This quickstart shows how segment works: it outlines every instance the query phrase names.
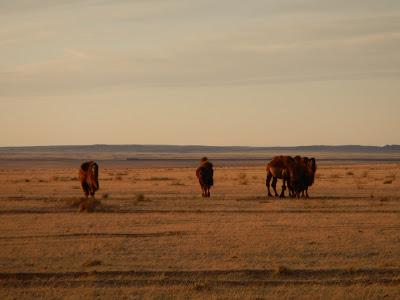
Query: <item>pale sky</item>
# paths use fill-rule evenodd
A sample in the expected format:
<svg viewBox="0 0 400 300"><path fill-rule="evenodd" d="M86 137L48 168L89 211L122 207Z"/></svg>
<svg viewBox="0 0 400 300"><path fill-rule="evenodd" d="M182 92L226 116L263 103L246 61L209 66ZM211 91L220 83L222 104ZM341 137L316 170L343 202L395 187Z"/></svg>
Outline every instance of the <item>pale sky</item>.
<svg viewBox="0 0 400 300"><path fill-rule="evenodd" d="M104 144L188 144L269 146L361 144L366 145L400 144L400 0L181 0L93 0L89 1L59 0L0 0L0 146L31 145Z"/></svg>

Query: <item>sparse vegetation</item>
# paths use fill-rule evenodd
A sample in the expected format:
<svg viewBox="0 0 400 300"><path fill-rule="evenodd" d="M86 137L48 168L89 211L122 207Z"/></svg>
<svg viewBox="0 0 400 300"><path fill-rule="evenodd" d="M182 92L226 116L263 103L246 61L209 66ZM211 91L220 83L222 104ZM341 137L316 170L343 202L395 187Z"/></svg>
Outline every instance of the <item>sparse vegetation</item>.
<svg viewBox="0 0 400 300"><path fill-rule="evenodd" d="M247 178L247 174L245 173L239 173L238 178L239 180L243 179L242 180Z"/></svg>
<svg viewBox="0 0 400 300"><path fill-rule="evenodd" d="M93 298L92 280L101 280L100 298L111 299L116 297L129 298L133 289L142 298L157 296L162 299L168 293L184 298L272 298L310 298L323 292L322 297L347 299L350 291L358 290L355 299L387 294L389 299L399 295L397 284L381 284L380 280L395 281L399 274L395 270L399 268L398 233L399 219L396 212L399 208L397 189L399 184L392 176L398 172L395 165L382 165L371 171L364 165L353 165L347 170L337 165L331 166L322 165L320 171L324 180L317 179L312 189L312 200L298 199L272 199L265 201L264 166L218 168L216 174L215 197L209 200L200 199L198 181L191 168L175 169L164 174L165 168L132 170L122 181L100 181L100 200L93 209L85 202L84 212L91 211L95 214L77 213L84 200L78 181L49 181L45 184L25 184L25 178L34 183L51 176L34 169L30 175L24 171L11 169L0 174L1 213L5 220L0 227L4 241L2 248L3 260L11 263L3 266L3 286L0 298L28 298L32 294L45 298ZM76 172L75 168L52 169L58 177L72 178ZM12 275L20 273L42 273L45 279L35 278L33 285L29 279ZM128 284L137 280L141 285L138 290ZM382 186L385 180L393 180L392 186ZM139 178L134 186L131 181L132 175ZM364 171L369 171L369 178L360 177ZM19 286L30 286L23 294ZM359 287L358 283L364 280L369 284ZM239 184L242 180L248 180L247 186ZM152 177L169 179L150 181ZM50 281L45 274L53 274ZM11 297L1 297L5 292ZM115 168L115 174L123 172ZM233 285L225 284L235 281Z"/></svg>
<svg viewBox="0 0 400 300"><path fill-rule="evenodd" d="M288 267L284 266L279 266L276 272L279 275L289 275L291 274L291 270Z"/></svg>
<svg viewBox="0 0 400 300"><path fill-rule="evenodd" d="M332 174L330 176L331 179L340 179L340 175L336 173Z"/></svg>
<svg viewBox="0 0 400 300"><path fill-rule="evenodd" d="M101 205L101 202L95 199L89 198L88 199L84 198L71 198L66 200L66 203L67 207L74 208L78 208L79 213L80 212L93 212L97 210Z"/></svg>
<svg viewBox="0 0 400 300"><path fill-rule="evenodd" d="M136 194L135 198L137 202L141 202L146 200L146 198L144 194L143 193L139 193L137 194Z"/></svg>
<svg viewBox="0 0 400 300"><path fill-rule="evenodd" d="M171 185L174 186L184 186L185 184L178 180L179 181L172 182Z"/></svg>
<svg viewBox="0 0 400 300"><path fill-rule="evenodd" d="M117 172L116 175L119 176L124 176L128 175L128 172Z"/></svg>
<svg viewBox="0 0 400 300"><path fill-rule="evenodd" d="M72 198L70 199L66 199L66 203L67 207L74 208L78 208L80 205L85 199L83 198Z"/></svg>
<svg viewBox="0 0 400 300"><path fill-rule="evenodd" d="M247 174L245 173L240 173L238 176L238 183L241 185L248 185L249 183L247 176Z"/></svg>
<svg viewBox="0 0 400 300"><path fill-rule="evenodd" d="M85 262L82 265L82 267L88 268L89 267L93 267L102 265L102 261L100 260L89 260Z"/></svg>
<svg viewBox="0 0 400 300"><path fill-rule="evenodd" d="M151 181L172 181L177 179L175 178L161 176L154 176L149 178L146 180Z"/></svg>
<svg viewBox="0 0 400 300"><path fill-rule="evenodd" d="M69 181L76 181L79 179L76 177L64 176L60 176L56 175L52 177L53 181L64 181L62 182Z"/></svg>
<svg viewBox="0 0 400 300"><path fill-rule="evenodd" d="M206 281L199 281L195 283L194 283L193 287L195 291L206 291L204 290L210 291L211 289L210 283Z"/></svg>
<svg viewBox="0 0 400 300"><path fill-rule="evenodd" d="M384 182L384 184L392 184L393 182L396 178L396 174L394 173L393 173L388 176L386 178Z"/></svg>
<svg viewBox="0 0 400 300"><path fill-rule="evenodd" d="M87 199L85 199L80 203L79 208L79 212L86 212L91 213L96 211L97 209L101 204L101 202L95 199L89 198Z"/></svg>

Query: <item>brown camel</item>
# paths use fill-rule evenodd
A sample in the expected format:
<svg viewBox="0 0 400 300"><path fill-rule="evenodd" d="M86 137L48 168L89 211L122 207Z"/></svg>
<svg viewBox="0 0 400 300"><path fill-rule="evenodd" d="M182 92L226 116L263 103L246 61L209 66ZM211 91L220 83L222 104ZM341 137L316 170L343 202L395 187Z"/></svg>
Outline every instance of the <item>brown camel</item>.
<svg viewBox="0 0 400 300"><path fill-rule="evenodd" d="M95 194L95 192L99 189L98 174L98 164L92 161L89 161L82 164L79 171L79 177L83 191L87 199L89 195L94 198Z"/></svg>
<svg viewBox="0 0 400 300"><path fill-rule="evenodd" d="M315 179L316 167L316 162L315 158L312 158L296 156L294 159L295 163L294 167L289 170L290 184L293 189L293 196L300 198L300 196L304 197L309 198L308 192L308 188L313 185Z"/></svg>
<svg viewBox="0 0 400 300"><path fill-rule="evenodd" d="M295 161L292 157L288 156L275 156L267 165L266 170L267 174L266 183L268 194L269 197L273 196L270 191L271 179L272 181L272 187L276 197L280 196L278 197L284 198L285 196L286 184L289 188L289 193L292 194L292 188L290 179L290 175L291 171L294 167ZM280 195L278 195L276 188L277 183L278 179L282 179L283 183L282 190Z"/></svg>
<svg viewBox="0 0 400 300"><path fill-rule="evenodd" d="M207 157L203 157L200 161L200 166L197 168L196 173L196 177L198 178L202 191L202 196L205 197L210 197L210 190L214 183L213 178L213 167L212 163L208 161Z"/></svg>
<svg viewBox="0 0 400 300"><path fill-rule="evenodd" d="M308 164L308 158L303 158L297 155L294 159L295 163L293 167L289 170L290 176L290 184L293 190L293 196L299 198L300 198L302 192L304 192L306 188L309 181Z"/></svg>
<svg viewBox="0 0 400 300"><path fill-rule="evenodd" d="M305 158L304 159L305 164L306 162L307 168L308 177L307 175L307 181L305 184L305 188L302 194L303 197L310 198L308 192L308 188L312 186L315 180L315 176L317 168L316 162L315 158L309 158L311 159Z"/></svg>

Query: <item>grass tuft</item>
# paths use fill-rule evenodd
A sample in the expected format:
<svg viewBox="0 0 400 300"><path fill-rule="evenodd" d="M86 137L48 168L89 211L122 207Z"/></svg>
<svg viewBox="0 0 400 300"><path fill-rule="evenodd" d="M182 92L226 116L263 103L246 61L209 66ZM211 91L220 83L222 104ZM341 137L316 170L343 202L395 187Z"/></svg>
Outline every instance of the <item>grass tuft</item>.
<svg viewBox="0 0 400 300"><path fill-rule="evenodd" d="M238 183L241 185L248 185L249 181L248 183L247 174L245 173L240 173L238 176Z"/></svg>
<svg viewBox="0 0 400 300"><path fill-rule="evenodd" d="M98 260L89 260L85 262L82 265L82 267L88 268L86 267L92 267L102 265L102 261Z"/></svg>
<svg viewBox="0 0 400 300"><path fill-rule="evenodd" d="M292 271L290 270L291 269L285 266L279 266L276 272L277 274L282 275L288 275L292 273Z"/></svg>
<svg viewBox="0 0 400 300"><path fill-rule="evenodd" d="M141 202L146 200L145 195L143 193L139 193L137 194L136 195L136 201Z"/></svg>

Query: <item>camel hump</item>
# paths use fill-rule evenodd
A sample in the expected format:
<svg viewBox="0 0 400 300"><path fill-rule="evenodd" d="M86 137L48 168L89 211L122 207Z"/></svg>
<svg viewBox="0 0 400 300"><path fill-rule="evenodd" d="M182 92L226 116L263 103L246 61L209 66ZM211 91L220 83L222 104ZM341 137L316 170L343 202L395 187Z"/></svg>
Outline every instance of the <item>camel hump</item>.
<svg viewBox="0 0 400 300"><path fill-rule="evenodd" d="M98 188L98 182L99 168L97 163L93 161L88 161L83 163L82 162L79 173L81 180L86 180L89 178L93 181Z"/></svg>
<svg viewBox="0 0 400 300"><path fill-rule="evenodd" d="M91 170L92 169L98 169L98 164L96 162L92 161L88 161L83 163L82 163L80 167L80 171L81 170L85 172L87 172Z"/></svg>
<svg viewBox="0 0 400 300"><path fill-rule="evenodd" d="M213 168L213 164L211 162L207 161L204 161L206 162L202 163L202 167L208 169L212 169Z"/></svg>
<svg viewBox="0 0 400 300"><path fill-rule="evenodd" d="M315 173L317 169L316 160L315 158L310 158L308 161L308 165L314 173Z"/></svg>
<svg viewBox="0 0 400 300"><path fill-rule="evenodd" d="M282 156L275 156L267 165L267 170L271 168L286 168L294 164L295 162L295 160L290 156L284 156L280 155Z"/></svg>

